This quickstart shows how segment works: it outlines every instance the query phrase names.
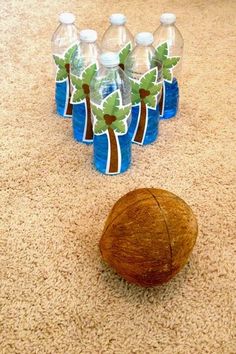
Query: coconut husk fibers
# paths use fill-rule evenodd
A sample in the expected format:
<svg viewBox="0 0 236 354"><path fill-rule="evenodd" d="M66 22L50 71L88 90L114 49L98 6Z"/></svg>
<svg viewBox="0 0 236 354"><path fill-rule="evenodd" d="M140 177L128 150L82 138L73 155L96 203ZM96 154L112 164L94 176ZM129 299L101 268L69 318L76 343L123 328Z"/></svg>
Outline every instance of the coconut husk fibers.
<svg viewBox="0 0 236 354"><path fill-rule="evenodd" d="M164 190L151 188L133 190L121 198L116 202L107 219L102 237L100 241L100 249L104 260L109 264L122 276L128 281L145 287L159 285L168 281L176 274L177 274L186 263L196 241L198 228L196 219L191 209L183 200L172 193Z"/></svg>

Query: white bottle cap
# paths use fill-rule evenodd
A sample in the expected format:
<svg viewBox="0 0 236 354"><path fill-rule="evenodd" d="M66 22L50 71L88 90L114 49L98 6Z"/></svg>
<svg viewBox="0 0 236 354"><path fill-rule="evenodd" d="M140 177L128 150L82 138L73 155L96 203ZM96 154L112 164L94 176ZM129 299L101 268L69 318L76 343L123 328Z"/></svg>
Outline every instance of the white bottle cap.
<svg viewBox="0 0 236 354"><path fill-rule="evenodd" d="M135 38L135 42L139 45L147 46L152 44L154 40L153 35L151 32L141 32L137 34Z"/></svg>
<svg viewBox="0 0 236 354"><path fill-rule="evenodd" d="M63 24L73 24L75 21L75 15L71 13L65 12L63 14L62 12L59 16L59 21Z"/></svg>
<svg viewBox="0 0 236 354"><path fill-rule="evenodd" d="M126 22L126 18L124 14L118 13L114 13L116 14L112 14L109 18L111 24L114 25L124 25Z"/></svg>
<svg viewBox="0 0 236 354"><path fill-rule="evenodd" d="M81 30L79 34L81 42L82 41L88 43L92 43L96 41L97 39L97 32L95 30L89 29L84 29L86 30Z"/></svg>
<svg viewBox="0 0 236 354"><path fill-rule="evenodd" d="M160 17L160 22L163 24L174 24L176 21L176 15L173 13L163 13Z"/></svg>
<svg viewBox="0 0 236 354"><path fill-rule="evenodd" d="M105 66L106 67L113 67L118 65L119 63L119 54L116 52L106 52L102 54L101 54L99 58L101 64Z"/></svg>

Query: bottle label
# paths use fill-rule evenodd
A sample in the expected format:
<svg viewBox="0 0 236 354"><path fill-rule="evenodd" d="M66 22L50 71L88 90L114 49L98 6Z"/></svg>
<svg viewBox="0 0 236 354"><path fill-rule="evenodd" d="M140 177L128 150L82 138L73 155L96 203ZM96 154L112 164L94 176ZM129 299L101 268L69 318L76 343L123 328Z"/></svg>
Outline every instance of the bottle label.
<svg viewBox="0 0 236 354"><path fill-rule="evenodd" d="M149 119L151 114L148 109L156 111L162 87L162 82L157 83L158 72L157 71L157 67L155 67L146 72L139 80L134 79L130 79L131 83L131 88L132 112L133 120L135 124L132 141L141 145L144 143L145 138L147 130L149 123ZM139 110L134 109L135 105L139 107Z"/></svg>
<svg viewBox="0 0 236 354"><path fill-rule="evenodd" d="M162 62L163 68L163 80L168 83L172 84L173 80L173 70L180 60L181 56L171 56L169 55L170 51L170 47L168 43L169 42L165 42L157 46L153 59L155 63L155 60ZM163 83L162 97L161 95L160 104L160 116L162 117L164 114L165 109L166 93L165 86Z"/></svg>
<svg viewBox="0 0 236 354"><path fill-rule="evenodd" d="M129 54L131 53L132 49L132 44L133 43L129 42L120 50L119 54L119 58L120 62L119 66L124 70L124 68L125 62Z"/></svg>
<svg viewBox="0 0 236 354"><path fill-rule="evenodd" d="M92 103L92 111L94 118L94 134L99 136L106 133L108 141L108 145L106 169L106 174L115 174L120 173L121 167L121 148L119 140L119 136L127 134L128 130L128 123L127 121L131 113L131 104L125 105L122 104L122 99L120 90L116 90L110 94L102 101L101 105L99 105Z"/></svg>
<svg viewBox="0 0 236 354"><path fill-rule="evenodd" d="M81 119L84 118L84 122L83 141L88 142L93 141L93 136L92 125L91 114L90 91L90 84L93 77L97 71L97 63L93 63L85 68L81 73L80 77L71 74L71 80L73 88L71 100L72 105L76 105L81 104L85 106L85 117L77 117ZM84 109L81 110L84 112Z"/></svg>
<svg viewBox="0 0 236 354"><path fill-rule="evenodd" d="M57 69L56 73L56 77L55 80L57 84L61 84L65 82L66 86L66 90L62 92L63 97L58 97L58 95L56 95L58 101L57 104L62 101L64 102L64 116L68 116L71 117L72 115L72 106L70 102L71 94L70 72L71 59L74 54L78 49L78 48L77 44L72 46L63 53L65 54L59 55L53 55L53 58Z"/></svg>

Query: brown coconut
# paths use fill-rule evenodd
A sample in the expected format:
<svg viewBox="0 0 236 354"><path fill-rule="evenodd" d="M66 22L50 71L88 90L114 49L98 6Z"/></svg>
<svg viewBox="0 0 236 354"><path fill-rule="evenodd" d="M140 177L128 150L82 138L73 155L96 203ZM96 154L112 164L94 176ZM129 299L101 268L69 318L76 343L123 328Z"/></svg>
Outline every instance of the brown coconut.
<svg viewBox="0 0 236 354"><path fill-rule="evenodd" d="M113 207L106 221L105 226L100 242L100 247L102 258L124 278L129 282L145 287L159 285L168 281L180 271L187 261L196 241L198 228L196 219L190 207L180 198L172 193L164 190L151 188L144 188L135 190L125 195L118 200Z"/></svg>

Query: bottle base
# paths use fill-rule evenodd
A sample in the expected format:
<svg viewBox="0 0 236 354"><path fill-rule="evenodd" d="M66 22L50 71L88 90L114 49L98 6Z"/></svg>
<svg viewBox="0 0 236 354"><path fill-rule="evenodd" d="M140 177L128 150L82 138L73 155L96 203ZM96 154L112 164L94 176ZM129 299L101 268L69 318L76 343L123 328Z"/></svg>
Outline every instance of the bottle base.
<svg viewBox="0 0 236 354"><path fill-rule="evenodd" d="M98 172L104 175L109 176L115 176L126 173L126 172L130 169L131 165L130 163L126 168L121 169L119 172L113 173L109 173L104 170L105 169L100 169L98 166L97 167L95 163L93 163L94 169Z"/></svg>
<svg viewBox="0 0 236 354"><path fill-rule="evenodd" d="M87 145L92 145L93 143L93 141L89 142L91 141L84 141L83 139L79 138L74 135L73 134L73 138L75 142L80 143Z"/></svg>
<svg viewBox="0 0 236 354"><path fill-rule="evenodd" d="M172 110L165 112L163 116L159 118L162 120L166 120L176 118L178 116L178 112L175 111L177 110Z"/></svg>
<svg viewBox="0 0 236 354"><path fill-rule="evenodd" d="M56 114L61 118L70 119L72 118L72 115L64 115L64 111L63 113L58 110L56 110Z"/></svg>
<svg viewBox="0 0 236 354"><path fill-rule="evenodd" d="M158 139L158 134L155 134L155 136L150 136L152 137L148 136L148 137L146 136L143 143L139 143L135 141L132 141L132 143L140 146L144 146L149 145L155 143Z"/></svg>
<svg viewBox="0 0 236 354"><path fill-rule="evenodd" d="M71 118L72 116L72 114L65 114L66 110L67 94L67 81L60 83L57 82L56 84L55 93L56 111L57 115L58 115L63 118Z"/></svg>

